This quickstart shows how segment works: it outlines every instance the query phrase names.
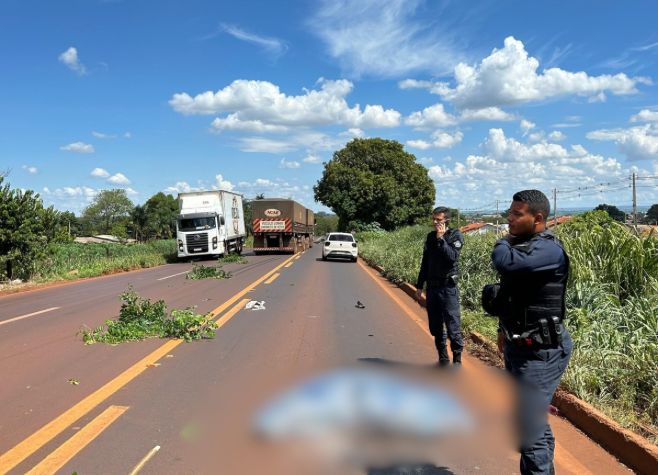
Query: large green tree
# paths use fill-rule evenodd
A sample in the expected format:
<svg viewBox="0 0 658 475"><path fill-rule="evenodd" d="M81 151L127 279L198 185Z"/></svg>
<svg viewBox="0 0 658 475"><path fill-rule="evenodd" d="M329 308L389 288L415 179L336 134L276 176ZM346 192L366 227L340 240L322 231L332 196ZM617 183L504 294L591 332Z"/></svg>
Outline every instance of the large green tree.
<svg viewBox="0 0 658 475"><path fill-rule="evenodd" d="M3 184L5 180L4 176L0 174L0 277L12 279L17 278L27 279L34 273L34 266L38 259L44 255L46 245L49 241L49 234L54 237L57 233L57 212L52 207L45 209L39 196L31 190L12 189L8 183Z"/></svg>
<svg viewBox="0 0 658 475"><path fill-rule="evenodd" d="M646 214L645 215L644 220L646 224L658 224L658 204L653 204L648 210Z"/></svg>
<svg viewBox="0 0 658 475"><path fill-rule="evenodd" d="M378 138L369 139L354 139L342 149L335 152L332 159L326 164L322 177L314 187L315 199L333 210L339 218L339 228L345 230L357 225L377 222L386 230L417 222L430 215L435 197L435 187L424 166L416 162L414 155L407 153L400 142Z"/></svg>
<svg viewBox="0 0 658 475"><path fill-rule="evenodd" d="M164 239L169 239L175 236L175 224L178 213L178 201L170 194L166 194L159 192L148 199L144 206L146 217L146 231L149 238Z"/></svg>
<svg viewBox="0 0 658 475"><path fill-rule="evenodd" d="M599 204L593 211L606 211L610 217L616 221L621 222L625 221L625 213L615 206L606 204Z"/></svg>
<svg viewBox="0 0 658 475"><path fill-rule="evenodd" d="M123 189L113 189L111 190L103 190L95 197L93 201L83 212L83 219L88 225L90 230L95 233L106 234L119 231L124 230L129 219L134 206Z"/></svg>

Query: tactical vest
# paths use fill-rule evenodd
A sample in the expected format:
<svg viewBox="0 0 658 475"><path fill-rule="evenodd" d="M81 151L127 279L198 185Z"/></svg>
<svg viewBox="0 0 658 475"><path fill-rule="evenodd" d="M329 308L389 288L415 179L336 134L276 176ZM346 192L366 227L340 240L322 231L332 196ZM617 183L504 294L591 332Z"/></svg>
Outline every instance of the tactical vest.
<svg viewBox="0 0 658 475"><path fill-rule="evenodd" d="M532 335L554 333L564 318L566 313L565 304L566 290L569 268L569 258L558 239L551 234L541 233L522 245L532 245L532 241L539 239L553 240L562 250L566 259L564 268L533 272L520 275L509 274L501 276L499 300L501 313L500 320L507 332L519 335ZM541 342L541 336L535 340Z"/></svg>

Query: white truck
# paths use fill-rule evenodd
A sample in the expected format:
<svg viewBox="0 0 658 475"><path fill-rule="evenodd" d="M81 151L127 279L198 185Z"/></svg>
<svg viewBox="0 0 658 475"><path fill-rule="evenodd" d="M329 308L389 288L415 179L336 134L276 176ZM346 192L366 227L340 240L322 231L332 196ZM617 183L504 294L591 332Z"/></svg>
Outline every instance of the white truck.
<svg viewBox="0 0 658 475"><path fill-rule="evenodd" d="M205 256L220 256L233 252L239 255L242 251L246 236L242 199L242 195L228 191L220 190L182 193L178 194L179 214L176 222L178 258Z"/></svg>

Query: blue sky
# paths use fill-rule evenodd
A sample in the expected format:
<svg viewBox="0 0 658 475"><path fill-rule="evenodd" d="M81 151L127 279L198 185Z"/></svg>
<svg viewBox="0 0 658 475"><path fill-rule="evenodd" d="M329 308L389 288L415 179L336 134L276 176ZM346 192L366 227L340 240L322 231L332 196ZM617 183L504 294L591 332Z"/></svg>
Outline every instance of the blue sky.
<svg viewBox="0 0 658 475"><path fill-rule="evenodd" d="M521 188L558 189L558 207L592 206L601 202L630 205L629 175L638 173L638 202L644 206L658 201L658 124L658 4L652 1L587 1L571 2L394 0L272 1L65 0L57 1L3 0L0 4L0 171L9 169L11 186L37 190L47 204L79 213L101 189L125 188L134 203L141 203L158 191L173 192L223 187L254 195L292 197L318 210L311 191L333 153L354 137L380 137L398 140L426 166L437 187L436 202L466 209L488 208L497 199L507 203L512 193Z"/></svg>

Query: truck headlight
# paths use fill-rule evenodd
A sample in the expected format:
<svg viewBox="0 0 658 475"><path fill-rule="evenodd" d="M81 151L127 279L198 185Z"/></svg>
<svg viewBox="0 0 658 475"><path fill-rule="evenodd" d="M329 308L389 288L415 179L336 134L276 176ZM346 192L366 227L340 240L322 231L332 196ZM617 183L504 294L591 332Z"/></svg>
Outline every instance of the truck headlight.
<svg viewBox="0 0 658 475"><path fill-rule="evenodd" d="M218 240L217 237L213 237L212 240L213 249L216 249L218 244Z"/></svg>
<svg viewBox="0 0 658 475"><path fill-rule="evenodd" d="M180 251L181 251L185 250L183 248L183 241L179 239L178 242L178 247Z"/></svg>

